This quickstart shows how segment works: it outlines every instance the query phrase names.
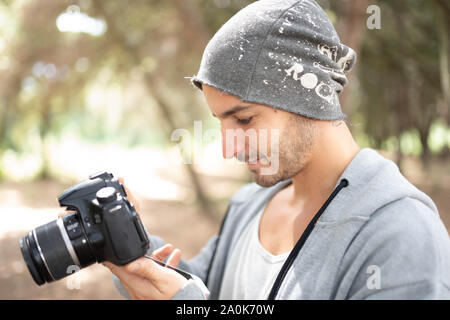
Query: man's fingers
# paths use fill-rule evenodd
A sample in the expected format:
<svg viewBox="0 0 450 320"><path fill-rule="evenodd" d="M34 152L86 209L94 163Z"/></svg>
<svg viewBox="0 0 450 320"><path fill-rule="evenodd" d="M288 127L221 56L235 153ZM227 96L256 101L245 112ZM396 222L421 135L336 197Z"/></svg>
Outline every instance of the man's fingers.
<svg viewBox="0 0 450 320"><path fill-rule="evenodd" d="M107 261L101 263L103 264L103 265L109 269L110 269L110 271L114 273L118 267L115 265L109 262L105 262Z"/></svg>
<svg viewBox="0 0 450 320"><path fill-rule="evenodd" d="M177 267L181 259L181 252L179 249L175 249L170 256L167 261L167 264L173 267Z"/></svg>
<svg viewBox="0 0 450 320"><path fill-rule="evenodd" d="M163 260L165 259L172 253L173 249L174 249L172 244L167 244L162 247L155 250L154 251L152 254L153 257L159 260Z"/></svg>
<svg viewBox="0 0 450 320"><path fill-rule="evenodd" d="M131 192L127 187L124 182L124 178L122 177L118 177L117 180L121 183L124 188L127 195L128 200L129 199L136 209L137 212L140 213L140 206L136 199Z"/></svg>
<svg viewBox="0 0 450 320"><path fill-rule="evenodd" d="M120 280L132 298L139 299L170 299L186 284L187 279L173 270L161 266L152 260L145 258L140 258L124 266L119 267L107 262L102 263L112 271Z"/></svg>
<svg viewBox="0 0 450 320"><path fill-rule="evenodd" d="M74 213L77 211L69 210L61 210L58 214L58 218L61 218L72 213Z"/></svg>
<svg viewBox="0 0 450 320"><path fill-rule="evenodd" d="M133 197L132 194L128 188L125 184L124 182L124 178L122 177L118 177L118 181L121 183L125 190L125 193L126 191L128 197Z"/></svg>
<svg viewBox="0 0 450 320"><path fill-rule="evenodd" d="M129 272L129 270L125 267L120 267L113 264L109 262L103 262L102 264L106 267L122 281L125 283L132 283L135 281L140 279L139 276L133 273Z"/></svg>
<svg viewBox="0 0 450 320"><path fill-rule="evenodd" d="M155 250L152 255L155 258L159 260L163 260L167 259L167 263L166 264L171 266L173 267L177 267L181 259L181 251L178 249L174 249L173 245L171 244L167 244L162 247Z"/></svg>
<svg viewBox="0 0 450 320"><path fill-rule="evenodd" d="M103 262L103 265L109 269L114 274L119 278L122 285L129 294L132 299L139 299L140 295L145 297L145 294L154 294L160 292L153 285L152 283L147 281L141 276L137 274L131 273L126 267L130 265L120 267L108 262Z"/></svg>
<svg viewBox="0 0 450 320"><path fill-rule="evenodd" d="M151 281L156 281L161 277L161 273L164 269L156 263L150 259L143 258L139 258L125 266L126 271L133 274L147 279Z"/></svg>

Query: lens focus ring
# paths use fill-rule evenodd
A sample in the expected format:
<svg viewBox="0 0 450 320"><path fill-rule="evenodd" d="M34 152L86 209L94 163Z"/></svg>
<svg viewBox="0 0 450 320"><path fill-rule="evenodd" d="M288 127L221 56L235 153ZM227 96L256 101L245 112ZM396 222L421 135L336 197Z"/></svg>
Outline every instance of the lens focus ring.
<svg viewBox="0 0 450 320"><path fill-rule="evenodd" d="M68 235L63 223L63 221L62 219L58 219L57 222L57 224L60 230L61 234L62 237L69 253L72 259L78 267L80 267L80 263Z"/></svg>
<svg viewBox="0 0 450 320"><path fill-rule="evenodd" d="M59 219L39 227L34 230L36 237L36 242L45 259L46 265L54 280L60 279L70 274L68 271L69 267L77 265L76 260L75 262L70 252L71 243L64 240L63 233L60 229L57 223ZM68 242L70 246L68 247Z"/></svg>

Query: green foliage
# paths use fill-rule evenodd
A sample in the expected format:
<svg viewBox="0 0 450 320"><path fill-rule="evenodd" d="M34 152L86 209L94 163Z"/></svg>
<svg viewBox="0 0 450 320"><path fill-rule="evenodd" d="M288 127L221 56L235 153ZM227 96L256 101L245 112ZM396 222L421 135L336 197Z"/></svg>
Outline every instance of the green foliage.
<svg viewBox="0 0 450 320"><path fill-rule="evenodd" d="M408 147L402 148L404 152L420 155L425 148L429 148L427 144L421 146L421 140L427 141L432 127L439 119L443 119L448 110L443 99L442 85L440 81L440 73L444 71L439 63L440 32L434 7L434 1L421 0L412 2L400 1L379 1L382 15L381 30L367 31L359 59L359 68L358 77L361 95L359 104L356 109L363 115L365 131L375 139L377 147L391 136L402 137Z"/></svg>
<svg viewBox="0 0 450 320"><path fill-rule="evenodd" d="M170 146L170 132L177 127L192 128L194 120L206 119L205 126L217 126L206 107L202 98L185 77L196 73L204 47L214 32L236 12L253 1L241 0L227 0L165 1L161 0L107 1L94 0L73 2L34 0L9 0L0 2L0 156L6 149L21 153L36 152L36 148L45 149L47 138L58 139L70 135L86 141L104 143L112 141L127 146ZM359 57L357 78L359 85L354 101L352 120L362 125L354 128L358 140L367 145L392 149L401 148L408 152L411 139L415 139L414 150L428 150L428 140L434 153L445 149L441 141L448 129L448 107L443 96L442 69L442 36L448 23L438 16L440 0L395 1L381 0L382 30L365 31ZM98 34L62 32L56 23L63 13L72 13L79 12L107 25L106 32ZM349 20L349 13L343 10L342 2L322 1L318 1L337 22ZM428 138L438 122L441 133Z"/></svg>

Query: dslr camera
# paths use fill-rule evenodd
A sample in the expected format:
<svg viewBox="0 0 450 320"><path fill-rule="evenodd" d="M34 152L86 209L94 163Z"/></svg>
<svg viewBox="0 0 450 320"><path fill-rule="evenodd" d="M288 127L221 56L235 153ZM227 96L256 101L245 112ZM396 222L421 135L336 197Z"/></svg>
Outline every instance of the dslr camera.
<svg viewBox="0 0 450 320"><path fill-rule="evenodd" d="M96 262L100 263L107 261L119 266L124 265L145 255L150 246L146 231L133 205L128 201L126 192L120 182L109 173L103 172L91 176L86 180L71 187L58 196L59 205L75 212L36 228L20 239L19 244L25 262L34 281L39 285L61 279Z"/></svg>

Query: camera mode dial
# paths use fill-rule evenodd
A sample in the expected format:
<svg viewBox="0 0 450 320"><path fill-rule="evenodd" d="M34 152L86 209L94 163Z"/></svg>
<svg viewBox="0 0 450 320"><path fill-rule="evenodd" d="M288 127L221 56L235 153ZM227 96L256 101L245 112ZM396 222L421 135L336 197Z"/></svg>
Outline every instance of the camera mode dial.
<svg viewBox="0 0 450 320"><path fill-rule="evenodd" d="M105 204L113 201L116 200L117 196L117 190L113 187L104 187L97 191L96 196L97 199L100 204Z"/></svg>

